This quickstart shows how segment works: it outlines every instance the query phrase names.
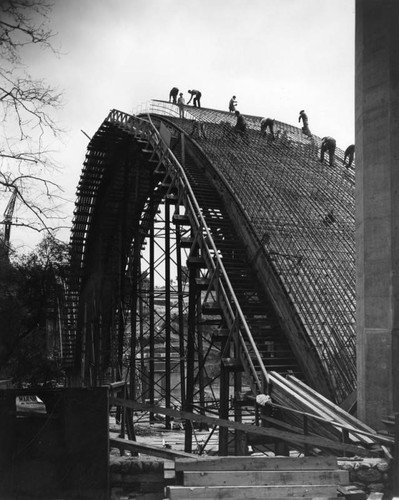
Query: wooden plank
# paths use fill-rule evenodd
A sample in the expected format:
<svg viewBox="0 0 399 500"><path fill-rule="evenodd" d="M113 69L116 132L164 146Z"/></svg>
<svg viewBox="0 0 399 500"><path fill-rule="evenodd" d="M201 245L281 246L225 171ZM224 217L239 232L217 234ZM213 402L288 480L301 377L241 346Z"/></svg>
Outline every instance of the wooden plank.
<svg viewBox="0 0 399 500"><path fill-rule="evenodd" d="M324 407L307 392L298 387L291 381L275 372L271 372L272 381L276 388L277 387L292 399L299 405L300 409L306 412L305 408L318 418L318 420L328 426L334 424L331 422L338 423L333 418L331 411ZM320 417L323 419L320 421Z"/></svg>
<svg viewBox="0 0 399 500"><path fill-rule="evenodd" d="M367 498L367 500L382 500L384 494L379 492L371 492Z"/></svg>
<svg viewBox="0 0 399 500"><path fill-rule="evenodd" d="M355 435L357 430L355 426L359 427L359 434L355 437L369 444L375 443L377 437L375 431L362 422L343 411L341 408L330 401L299 380L292 376L285 378L276 373L272 374L287 386L293 389L298 398L303 398L304 404L316 411L327 420L335 421L332 425L339 428L340 424L345 428L352 431ZM357 440L353 435L352 439Z"/></svg>
<svg viewBox="0 0 399 500"><path fill-rule="evenodd" d="M275 388L278 388L301 406L301 409L306 408L323 419L317 419L318 422L323 425L326 430L330 427L340 431L342 427L345 423L342 417L323 404L308 392L295 385L292 381L288 380L275 372L271 372L270 376ZM351 440L360 444L360 441L370 444L376 441L369 438L362 431L362 436L358 435L355 435L355 430L353 427L350 434Z"/></svg>
<svg viewBox="0 0 399 500"><path fill-rule="evenodd" d="M200 471L185 471L183 477L183 486L234 486L291 485L334 485L344 484L349 482L349 475L348 471L338 470L332 471L326 471L322 470L310 471L291 470L281 471Z"/></svg>
<svg viewBox="0 0 399 500"><path fill-rule="evenodd" d="M337 469L337 461L336 457L330 456L308 457L263 457L241 456L229 456L225 457L206 457L197 459L181 458L175 459L175 471L203 471L207 470L220 471L228 470L231 471L253 471L276 470L313 470L317 469L326 470L333 470Z"/></svg>
<svg viewBox="0 0 399 500"><path fill-rule="evenodd" d="M192 499L211 500L261 500L277 498L280 499L289 497L292 498L301 498L306 497L310 498L319 497L336 497L336 486L332 485L312 486L307 485L305 486L296 485L292 486L224 486L196 487L170 486L166 488L167 494L167 498L171 500L188 500Z"/></svg>
<svg viewBox="0 0 399 500"><path fill-rule="evenodd" d="M372 435L376 433L375 429L372 428L349 413L344 410L340 406L336 405L313 389L309 387L301 381L294 376L288 375L286 379L293 381L296 385L304 388L320 400L325 405L329 407L337 414L343 417L347 424L353 425L355 428L359 427L359 430L363 430L368 432L372 434Z"/></svg>
<svg viewBox="0 0 399 500"><path fill-rule="evenodd" d="M193 458L196 456L185 452L176 450L157 447L152 446L141 443L138 442L120 438L110 438L109 441L111 447L137 452L152 456L156 456L167 459L172 460L179 458Z"/></svg>
<svg viewBox="0 0 399 500"><path fill-rule="evenodd" d="M354 453L363 456L368 456L370 451L360 447L353 445L330 440L322 437L310 436L306 436L286 431L281 431L276 429L240 423L234 421L211 417L184 411L179 411L154 405L146 404L131 400L125 400L121 398L110 397L110 404L123 406L127 408L163 414L182 419L206 423L212 426L228 427L250 433L273 437L285 441L307 444L313 446Z"/></svg>

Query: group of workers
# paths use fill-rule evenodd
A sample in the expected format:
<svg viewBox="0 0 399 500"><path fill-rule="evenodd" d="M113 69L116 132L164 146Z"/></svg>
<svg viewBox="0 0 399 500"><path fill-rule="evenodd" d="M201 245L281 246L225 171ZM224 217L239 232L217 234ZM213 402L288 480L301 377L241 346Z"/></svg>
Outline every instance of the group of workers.
<svg viewBox="0 0 399 500"><path fill-rule="evenodd" d="M244 116L236 109L237 103L237 99L234 94L228 103L228 111L235 114L237 120L234 129L237 134L240 135L245 143L249 145L249 139L247 133L247 125ZM332 168L335 164L335 160L336 140L328 135L322 138L320 153L320 162L324 162L325 155L328 153L329 159L329 164ZM182 93L177 87L173 87L170 91L169 96L169 102L172 102L179 107L179 117L184 119L184 107L186 104ZM267 118L262 118L260 122L260 129L261 135L266 136L268 129L273 140L275 140L274 127L275 119ZM310 139L314 139L310 130L308 116L303 109L299 113L298 123L302 122L302 133ZM343 164L349 169L352 165L355 152L355 145L352 144L346 148L344 155ZM187 104L188 106L193 99L193 107L201 107L200 101L202 94L199 90L188 90L190 98ZM196 132L202 132L205 137L203 127L199 128L198 123Z"/></svg>
<svg viewBox="0 0 399 500"><path fill-rule="evenodd" d="M334 168L335 164L335 158L336 140L330 136L326 136L322 138L320 154L320 162L324 162L325 153L328 153L329 159L329 165ZM343 165L349 169L352 165L354 159L355 149L355 145L351 143L346 149L344 153Z"/></svg>
<svg viewBox="0 0 399 500"><path fill-rule="evenodd" d="M173 102L173 104L177 104L179 108L179 114L180 118L184 118L184 106L186 105L184 97L182 92L179 93L179 89L177 87L173 87L170 91L169 96L169 102ZM191 89L193 90L187 90L191 97L187 103L188 106L190 103L193 99L193 107L201 107L200 101L202 94L199 90Z"/></svg>
<svg viewBox="0 0 399 500"><path fill-rule="evenodd" d="M320 153L320 162L324 163L324 158L326 153L328 153L329 159L329 164L332 168L335 164L335 160L336 140L330 136L326 136L322 138ZM298 120L300 123L302 119L302 131L308 138L314 138L309 128L309 124L307 115L304 110L300 110ZM343 165L350 169L353 162L355 150L355 145L352 144L347 147L344 154ZM345 162L348 158L348 163Z"/></svg>

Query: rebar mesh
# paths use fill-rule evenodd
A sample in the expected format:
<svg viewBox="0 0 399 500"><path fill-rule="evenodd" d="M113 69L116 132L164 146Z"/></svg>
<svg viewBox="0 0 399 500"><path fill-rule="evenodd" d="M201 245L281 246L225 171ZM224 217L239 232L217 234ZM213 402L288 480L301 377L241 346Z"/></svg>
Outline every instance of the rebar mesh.
<svg viewBox="0 0 399 500"><path fill-rule="evenodd" d="M178 118L178 107L162 101L152 101L147 112L168 117L194 139L223 178L247 217L258 238L263 244L303 323L314 346L331 377L331 384L337 395L337 400L342 400L354 389L356 381L355 290L355 248L354 163L350 170L342 165L344 153L338 147L335 153L335 167L319 162L321 138L315 136L309 138L302 134L301 129L275 120L275 140L268 134L262 135L260 129L260 117L245 115L248 131L244 137L234 132L235 114L206 108L185 107L185 119Z"/></svg>

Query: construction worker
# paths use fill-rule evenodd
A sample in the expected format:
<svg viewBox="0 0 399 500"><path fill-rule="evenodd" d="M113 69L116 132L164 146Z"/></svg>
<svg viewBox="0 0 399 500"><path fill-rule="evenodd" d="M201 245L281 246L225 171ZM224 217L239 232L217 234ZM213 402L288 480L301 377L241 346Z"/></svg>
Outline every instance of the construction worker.
<svg viewBox="0 0 399 500"><path fill-rule="evenodd" d="M179 108L179 117L183 119L184 119L184 110L185 100L183 96L183 93L180 93L179 96L177 104Z"/></svg>
<svg viewBox="0 0 399 500"><path fill-rule="evenodd" d="M229 104L229 112L235 112L235 108L237 104L236 97L237 96L234 96L230 99Z"/></svg>
<svg viewBox="0 0 399 500"><path fill-rule="evenodd" d="M354 158L355 150L355 145L352 144L346 148L344 155L343 165L350 169L351 166ZM348 157L348 163L346 166L346 160Z"/></svg>
<svg viewBox="0 0 399 500"><path fill-rule="evenodd" d="M178 103L177 102L177 96L179 92L179 89L177 87L173 87L170 91L169 96L169 102L171 102L171 99L174 104Z"/></svg>
<svg viewBox="0 0 399 500"><path fill-rule="evenodd" d="M304 110L301 110L299 113L299 117L298 122L300 122L302 120L303 127L302 125L302 132L307 136L311 138L312 137L313 137L311 132L309 128L308 119L308 117Z"/></svg>
<svg viewBox="0 0 399 500"><path fill-rule="evenodd" d="M202 95L200 91L196 90L188 90L188 93L192 95L191 96L187 104L188 106L193 98L193 106L196 107L201 107L200 103L200 99Z"/></svg>
<svg viewBox="0 0 399 500"><path fill-rule="evenodd" d="M324 162L324 158L325 152L328 152L329 156L329 164L332 168L334 165L334 158L336 146L336 140L331 137L327 136L322 138L321 149L321 153L320 162Z"/></svg>
<svg viewBox="0 0 399 500"><path fill-rule="evenodd" d="M190 136L200 139L202 138L206 139L205 127L204 123L196 120L193 121L193 127Z"/></svg>
<svg viewBox="0 0 399 500"><path fill-rule="evenodd" d="M274 127L275 119L267 118L263 118L260 123L260 127L261 133L263 136L266 136L266 132L268 128L269 128L273 141L275 138L274 131Z"/></svg>
<svg viewBox="0 0 399 500"><path fill-rule="evenodd" d="M247 145L249 144L249 141L247 133L247 127L245 119L243 115L237 110L236 109L235 114L237 121L235 127L235 132L239 134Z"/></svg>

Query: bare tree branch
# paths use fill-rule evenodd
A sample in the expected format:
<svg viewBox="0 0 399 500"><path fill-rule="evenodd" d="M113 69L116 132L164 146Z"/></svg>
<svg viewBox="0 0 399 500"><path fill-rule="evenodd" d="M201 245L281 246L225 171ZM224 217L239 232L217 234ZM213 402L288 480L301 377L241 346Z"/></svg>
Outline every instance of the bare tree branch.
<svg viewBox="0 0 399 500"><path fill-rule="evenodd" d="M44 48L52 49L51 40L54 35L48 26L49 16L53 5L40 0L3 0L0 4L0 56L5 59L14 64L20 61L20 49L24 46L30 44L38 44Z"/></svg>
<svg viewBox="0 0 399 500"><path fill-rule="evenodd" d="M2 0L0 5L0 108L3 112L0 134L0 203L2 195L5 203L10 192L17 190L17 203L12 223L21 227L29 227L35 230L53 232L47 221L58 218L54 201L59 198L60 186L50 180L51 172L59 169L51 157L51 152L48 144L62 132L54 117L54 113L62 104L62 93L43 80L33 78L27 73L21 49L27 45L31 45L57 52L52 45L54 34L49 26L52 4L45 0Z"/></svg>

